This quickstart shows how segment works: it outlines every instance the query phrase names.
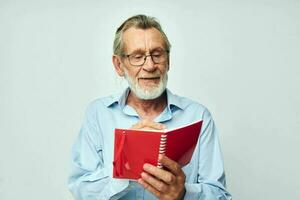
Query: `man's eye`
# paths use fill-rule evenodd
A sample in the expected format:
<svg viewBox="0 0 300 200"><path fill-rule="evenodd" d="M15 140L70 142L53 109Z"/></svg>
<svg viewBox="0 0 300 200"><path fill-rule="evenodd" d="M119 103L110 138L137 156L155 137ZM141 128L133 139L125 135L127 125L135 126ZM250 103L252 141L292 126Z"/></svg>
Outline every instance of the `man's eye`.
<svg viewBox="0 0 300 200"><path fill-rule="evenodd" d="M135 59L140 59L144 56L142 55L139 54L131 56Z"/></svg>
<svg viewBox="0 0 300 200"><path fill-rule="evenodd" d="M132 59L139 60L143 58L143 56L141 55L135 55L131 57L134 58Z"/></svg>
<svg viewBox="0 0 300 200"><path fill-rule="evenodd" d="M152 56L158 58L162 56L162 54L152 54Z"/></svg>

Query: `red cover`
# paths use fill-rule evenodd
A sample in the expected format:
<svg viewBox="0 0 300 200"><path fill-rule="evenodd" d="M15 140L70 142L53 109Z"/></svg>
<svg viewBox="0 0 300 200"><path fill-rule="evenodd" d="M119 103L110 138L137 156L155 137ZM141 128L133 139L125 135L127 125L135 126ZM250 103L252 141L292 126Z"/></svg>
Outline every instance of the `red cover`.
<svg viewBox="0 0 300 200"><path fill-rule="evenodd" d="M200 135L202 123L202 120L185 126L174 129L161 131L151 130L116 129L115 130L114 158L113 165L113 178L132 179L138 179L143 170L143 164L148 163L159 167L158 159L160 147L161 149L161 153L166 155L171 159L177 162L182 166L187 165L190 161ZM166 136L166 141L165 145L161 138Z"/></svg>

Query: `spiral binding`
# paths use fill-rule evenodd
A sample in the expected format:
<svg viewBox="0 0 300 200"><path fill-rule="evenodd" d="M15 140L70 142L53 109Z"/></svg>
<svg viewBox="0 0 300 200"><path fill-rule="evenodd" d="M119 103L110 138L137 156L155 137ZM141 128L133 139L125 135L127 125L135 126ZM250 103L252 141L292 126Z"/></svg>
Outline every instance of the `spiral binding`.
<svg viewBox="0 0 300 200"><path fill-rule="evenodd" d="M166 135L165 133L161 135L160 142L159 151L159 155L164 155L166 151L167 139L167 133ZM161 163L158 161L157 163L157 167L160 168L162 168L163 167Z"/></svg>

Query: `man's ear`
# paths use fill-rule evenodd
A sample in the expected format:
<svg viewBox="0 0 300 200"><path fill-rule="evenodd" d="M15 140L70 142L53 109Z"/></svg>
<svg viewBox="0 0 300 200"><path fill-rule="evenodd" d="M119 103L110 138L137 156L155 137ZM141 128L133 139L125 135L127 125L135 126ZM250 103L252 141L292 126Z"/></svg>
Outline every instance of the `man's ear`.
<svg viewBox="0 0 300 200"><path fill-rule="evenodd" d="M112 57L112 61L115 69L119 76L122 76L120 77L124 76L124 71L121 66L122 65L121 58L121 57L117 55L113 55Z"/></svg>

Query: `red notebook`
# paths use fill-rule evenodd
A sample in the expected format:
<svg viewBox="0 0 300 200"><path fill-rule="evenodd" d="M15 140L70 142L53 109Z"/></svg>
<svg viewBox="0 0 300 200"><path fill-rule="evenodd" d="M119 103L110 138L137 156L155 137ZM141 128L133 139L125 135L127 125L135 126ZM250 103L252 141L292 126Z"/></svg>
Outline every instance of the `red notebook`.
<svg viewBox="0 0 300 200"><path fill-rule="evenodd" d="M113 166L113 177L116 178L136 180L140 178L140 175L143 171L143 164L148 163L161 168L162 167L158 160L159 154L163 154L175 161L179 163L182 167L189 163L190 161L200 135L202 123L204 121L200 120L182 127L167 130L169 129L159 131L155 130L145 130L123 129L115 129L114 157Z"/></svg>

